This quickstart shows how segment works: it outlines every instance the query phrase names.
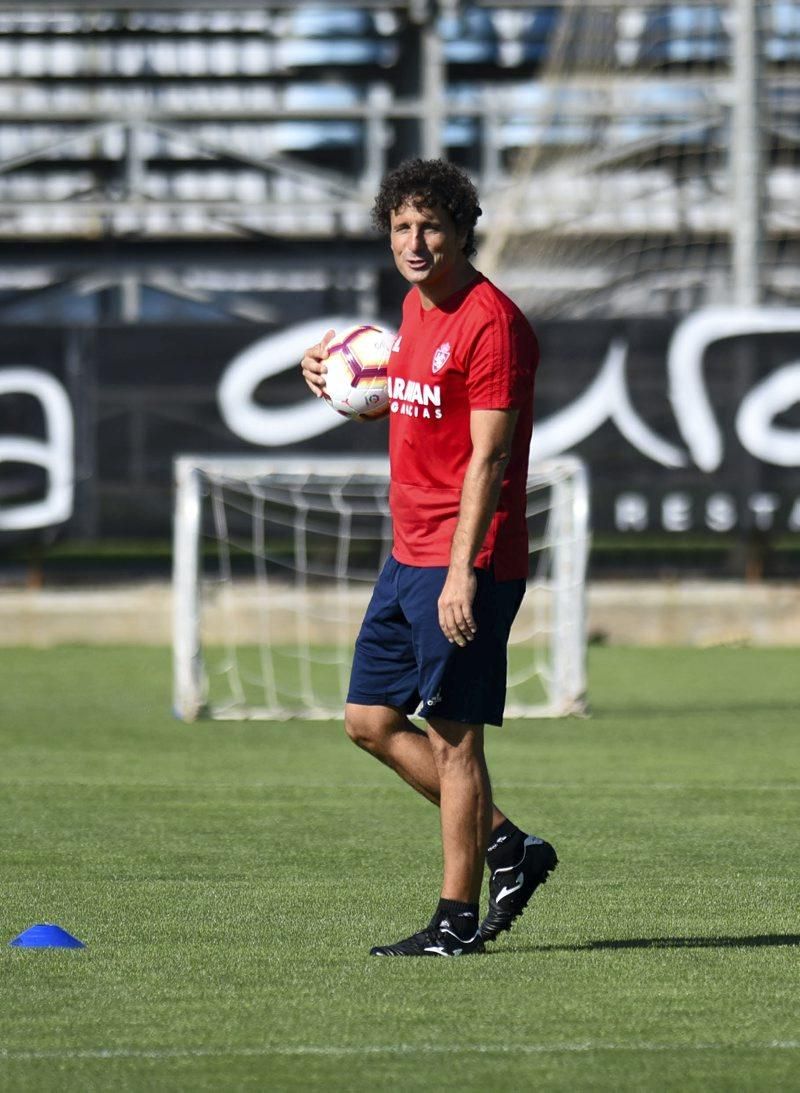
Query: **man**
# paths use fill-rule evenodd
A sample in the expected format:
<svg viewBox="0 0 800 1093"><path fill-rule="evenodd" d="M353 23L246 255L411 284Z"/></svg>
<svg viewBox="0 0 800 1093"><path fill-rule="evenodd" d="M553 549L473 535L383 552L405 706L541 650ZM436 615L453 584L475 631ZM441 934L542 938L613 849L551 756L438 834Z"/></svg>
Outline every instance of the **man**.
<svg viewBox="0 0 800 1093"><path fill-rule="evenodd" d="M476 953L514 922L558 860L551 844L521 831L494 805L484 753L484 723L502 725L508 634L523 595L528 562L525 496L538 348L533 330L517 307L473 267L474 228L481 211L475 189L463 171L441 160L412 160L386 175L376 198L372 221L389 236L395 264L410 286L390 361L390 504L393 521L393 549L375 587L357 642L345 715L346 731L353 741L392 768L418 792L440 807L444 870L440 900L429 926L405 940L372 948L373 956L450 956ZM324 385L326 348L333 330L304 355L301 367L308 386L318 398ZM490 871L489 912L479 927L478 908L485 857ZM407 719L419 706L428 728L425 733Z"/></svg>

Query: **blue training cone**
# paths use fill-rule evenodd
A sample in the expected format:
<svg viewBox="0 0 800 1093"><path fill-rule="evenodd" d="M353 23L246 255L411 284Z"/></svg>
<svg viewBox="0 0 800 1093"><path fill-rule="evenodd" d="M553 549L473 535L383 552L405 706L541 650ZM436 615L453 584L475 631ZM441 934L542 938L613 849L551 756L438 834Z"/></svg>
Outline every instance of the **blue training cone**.
<svg viewBox="0 0 800 1093"><path fill-rule="evenodd" d="M57 925L44 923L34 925L21 933L8 943L13 947L38 948L84 948L85 944Z"/></svg>

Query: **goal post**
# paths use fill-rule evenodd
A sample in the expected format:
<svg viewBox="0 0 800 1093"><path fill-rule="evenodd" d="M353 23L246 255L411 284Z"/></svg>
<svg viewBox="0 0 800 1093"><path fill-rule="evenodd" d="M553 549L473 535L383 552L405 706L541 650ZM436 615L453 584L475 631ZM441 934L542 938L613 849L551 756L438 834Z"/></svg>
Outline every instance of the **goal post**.
<svg viewBox="0 0 800 1093"><path fill-rule="evenodd" d="M341 717L347 687L353 644L379 569L391 549L391 521L388 503L388 459L352 456L252 457L187 455L176 458L173 578L173 698L175 715L188 723L204 716L219 719L320 719ZM509 644L508 717L553 717L586 712L585 580L589 538L589 492L586 468L577 457L565 456L530 466L527 509L531 561L528 588Z"/></svg>

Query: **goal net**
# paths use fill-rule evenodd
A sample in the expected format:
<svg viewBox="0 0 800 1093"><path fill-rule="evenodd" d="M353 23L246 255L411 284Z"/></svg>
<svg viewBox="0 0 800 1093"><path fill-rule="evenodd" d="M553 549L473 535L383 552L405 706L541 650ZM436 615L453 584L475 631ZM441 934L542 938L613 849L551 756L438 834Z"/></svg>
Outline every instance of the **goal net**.
<svg viewBox="0 0 800 1093"><path fill-rule="evenodd" d="M348 682L353 645L379 569L391 549L391 523L388 505L388 461L374 458L198 458L186 456L177 458L174 560L174 708L180 719L319 719L341 717ZM584 465L572 456L531 467L528 482L528 512L531 570L528 591L511 634L507 716L557 716L584 712L586 691L584 589L588 542L588 488Z"/></svg>

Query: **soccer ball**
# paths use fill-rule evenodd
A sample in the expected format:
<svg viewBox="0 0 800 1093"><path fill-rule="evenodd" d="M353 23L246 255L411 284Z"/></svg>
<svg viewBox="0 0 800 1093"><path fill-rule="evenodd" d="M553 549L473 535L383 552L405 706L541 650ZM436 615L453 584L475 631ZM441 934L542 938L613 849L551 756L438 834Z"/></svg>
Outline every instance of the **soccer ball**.
<svg viewBox="0 0 800 1093"><path fill-rule="evenodd" d="M372 325L364 324L354 326L336 334L327 347L328 355L324 362L327 369L323 396L335 411L345 417L366 420L383 416L388 410L389 403L387 366L394 339L392 334Z"/></svg>

